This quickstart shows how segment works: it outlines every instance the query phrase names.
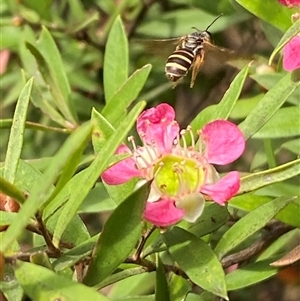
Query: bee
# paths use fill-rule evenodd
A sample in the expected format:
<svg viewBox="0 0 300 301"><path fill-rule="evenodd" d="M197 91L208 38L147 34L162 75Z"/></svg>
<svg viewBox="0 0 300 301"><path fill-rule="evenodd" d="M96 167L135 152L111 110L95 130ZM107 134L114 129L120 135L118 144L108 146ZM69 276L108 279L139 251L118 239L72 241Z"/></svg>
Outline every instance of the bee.
<svg viewBox="0 0 300 301"><path fill-rule="evenodd" d="M207 47L215 47L212 43L212 35L208 30L215 22L218 19L223 15L221 14L211 22L211 23L206 29L202 31L197 29L198 28L193 27L196 31L183 37L170 40L177 40L177 45L174 52L169 56L166 62L165 69L165 73L168 79L174 83L174 87L177 85L178 81L188 74L189 70L192 69L192 75L190 85L191 89L193 87L196 77L200 70L204 62L205 53Z"/></svg>

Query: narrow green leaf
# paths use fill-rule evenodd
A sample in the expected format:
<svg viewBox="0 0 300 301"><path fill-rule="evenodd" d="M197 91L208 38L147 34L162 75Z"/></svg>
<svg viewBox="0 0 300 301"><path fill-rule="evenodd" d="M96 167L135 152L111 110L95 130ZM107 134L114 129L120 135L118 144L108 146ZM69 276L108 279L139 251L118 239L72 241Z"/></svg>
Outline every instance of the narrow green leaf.
<svg viewBox="0 0 300 301"><path fill-rule="evenodd" d="M100 236L92 256L92 261L90 265L86 276L83 282L90 286L93 286L103 280L113 272L125 259L133 250L141 234L142 224L142 215L144 210L145 202L149 193L150 184L148 183L136 191L116 208L106 223Z"/></svg>
<svg viewBox="0 0 300 301"><path fill-rule="evenodd" d="M270 119L258 132L253 135L253 138L265 139L266 138L286 138L300 135L300 106L293 106L289 107L285 107L278 110Z"/></svg>
<svg viewBox="0 0 300 301"><path fill-rule="evenodd" d="M153 289L152 280L151 282L147 281L146 289L145 286L145 280L139 281L137 279L133 279L130 277L139 276L145 276L148 278L149 273L145 269L145 268L140 266L140 267L129 268L124 270L120 272L115 273L109 276L94 287L96 290L101 289L109 285L114 284L113 291L110 291L109 296L115 300L115 295L117 299L120 299L121 295L128 296L128 295L132 296L133 293L140 294L150 289ZM130 297L131 300L140 300L138 299L131 299L134 297ZM138 290L138 292L131 292ZM128 285L129 280L130 284ZM124 297L125 299L128 297Z"/></svg>
<svg viewBox="0 0 300 301"><path fill-rule="evenodd" d="M60 52L53 38L50 33L46 27L42 27L42 31L39 39L37 43L37 47L41 53L47 63L52 75L56 80L65 103L65 104L73 115L74 118L74 112L73 105L70 98L71 88L65 71L65 67L63 64L61 57Z"/></svg>
<svg viewBox="0 0 300 301"><path fill-rule="evenodd" d="M190 291L192 291L192 285L189 280L182 277L178 275L174 274L172 274L169 281L170 300L173 301L183 301L187 300L185 298Z"/></svg>
<svg viewBox="0 0 300 301"><path fill-rule="evenodd" d="M110 31L106 45L104 61L104 87L106 102L107 104L111 99L112 97L128 78L128 43L124 28L121 19L119 15L115 20L113 25Z"/></svg>
<svg viewBox="0 0 300 301"><path fill-rule="evenodd" d="M85 134L86 138L85 140L78 141L78 143L74 149L72 154L66 161L61 173L61 175L56 185L54 195L51 196L53 197L60 191L74 174L82 158L82 156L88 141L90 138L92 130L92 125L93 124L89 123L86 126L86 130ZM80 127L83 128L83 125Z"/></svg>
<svg viewBox="0 0 300 301"><path fill-rule="evenodd" d="M40 266L42 266L50 270L53 270L53 268L51 263L49 257L46 252L42 251L40 251L38 252L32 253L30 256L30 262Z"/></svg>
<svg viewBox="0 0 300 301"><path fill-rule="evenodd" d="M278 44L273 51L270 57L269 61L269 65L271 65L274 58L279 51L295 36L300 32L300 20L297 20L296 22L292 24L292 25L285 33L281 39Z"/></svg>
<svg viewBox="0 0 300 301"><path fill-rule="evenodd" d="M197 237L201 237L212 232L217 229L221 227L228 219L228 212L226 207L219 205L215 203L206 204L204 211L206 214L202 214L200 218L193 224L181 222L181 227L189 232L193 234ZM160 234L156 239L153 240L150 245L146 247L143 253L145 257L151 254L159 252L166 249L164 243L163 238Z"/></svg>
<svg viewBox="0 0 300 301"><path fill-rule="evenodd" d="M280 182L293 177L300 173L300 159L295 160L274 168L244 176L241 179L241 184L239 194L252 191L265 186L278 182Z"/></svg>
<svg viewBox="0 0 300 301"><path fill-rule="evenodd" d="M228 300L225 282L225 275L222 267L216 256L209 246L203 241L192 234L178 227L174 227L172 230L166 231L163 235L165 242L172 257L178 264L181 269L187 274L190 280L204 289Z"/></svg>
<svg viewBox="0 0 300 301"><path fill-rule="evenodd" d="M170 297L169 292L168 285L166 277L166 274L162 263L159 257L158 260L156 272L155 291L155 301L170 301Z"/></svg>
<svg viewBox="0 0 300 301"><path fill-rule="evenodd" d="M82 220L78 215L74 215L71 219L66 227L66 228L61 238L61 240L75 246L79 245L85 241L90 238L90 236L86 226ZM57 211L47 220L46 225L47 229L52 233L53 233L57 226L57 222L62 211L62 208L61 208Z"/></svg>
<svg viewBox="0 0 300 301"><path fill-rule="evenodd" d="M9 138L5 161L4 174L4 178L11 183L14 183L16 175L18 163L19 161L23 145L24 134L26 117L33 81L32 77L25 85L21 92L16 106Z"/></svg>
<svg viewBox="0 0 300 301"><path fill-rule="evenodd" d="M9 182L4 178L0 177L0 191L16 200L17 201L22 204L26 201L25 197L22 191L20 190L15 186Z"/></svg>
<svg viewBox="0 0 300 301"><path fill-rule="evenodd" d="M38 108L47 116L52 120L58 124L64 127L66 127L66 123L65 119L53 104L47 98L46 100L44 96L37 85L38 84L33 85L31 101L33 105L37 108Z"/></svg>
<svg viewBox="0 0 300 301"><path fill-rule="evenodd" d="M84 301L88 300L99 301L107 301L109 300L98 292L80 283L73 281L46 268L30 263L18 261L15 268L15 275L27 295L35 301L56 300L73 301L74 297L78 301Z"/></svg>
<svg viewBox="0 0 300 301"><path fill-rule="evenodd" d="M244 241L254 233L265 226L278 212L296 198L290 197L279 197L257 208L245 216L237 222L222 236L217 245L214 251L217 254L218 258L222 258L226 254L237 246Z"/></svg>
<svg viewBox="0 0 300 301"><path fill-rule="evenodd" d="M115 130L113 126L107 121L108 120L94 108L93 108L91 117L93 121L94 126L95 125L93 129L92 140L94 151L95 153L99 153L102 148L111 135L113 134Z"/></svg>
<svg viewBox="0 0 300 301"><path fill-rule="evenodd" d="M270 266L271 260L266 260L264 261L259 261L254 263L238 269L226 275L226 282L228 291L231 291L239 289L243 289L248 286L264 281L272 276L277 274L278 269Z"/></svg>
<svg viewBox="0 0 300 301"><path fill-rule="evenodd" d="M245 194L238 196L236 196L230 200L229 205L230 207L245 211L252 211L256 208L270 201L273 197L259 195L249 194ZM299 198L289 204L278 213L275 217L278 220L295 227L300 228L300 221L298 212L300 207L300 198Z"/></svg>
<svg viewBox="0 0 300 301"><path fill-rule="evenodd" d="M277 1L271 0L263 0L265 1L257 0L234 0L241 5L253 14L258 17L271 24L282 31L286 31L289 27L291 23L291 17L292 11L286 7L282 5Z"/></svg>
<svg viewBox="0 0 300 301"><path fill-rule="evenodd" d="M214 231L224 225L225 223L228 219L229 215L226 207L220 205L215 203L211 203L211 204L205 206L204 212L197 221L197 222L191 225L191 223L187 230L193 234L198 237L201 237L205 235Z"/></svg>
<svg viewBox="0 0 300 301"><path fill-rule="evenodd" d="M91 253L99 237L99 235L95 235L72 249L63 254L57 259L53 262L53 266L56 272L61 271L69 267L73 267L76 263L85 258Z"/></svg>
<svg viewBox="0 0 300 301"><path fill-rule="evenodd" d="M120 117L123 116L129 106L138 96L144 85L149 74L152 66L148 64L143 67L135 71L125 82L120 88L111 98L102 111L102 115L107 118L108 121L113 125L121 122Z"/></svg>
<svg viewBox="0 0 300 301"><path fill-rule="evenodd" d="M0 216L0 226L6 226L11 224L13 220L17 218L18 216L19 215L15 212L13 212L1 211Z"/></svg>
<svg viewBox="0 0 300 301"><path fill-rule="evenodd" d="M291 80L291 74L289 73L281 79L272 89L268 91L258 104L243 122L239 126L245 137L247 139L256 133L274 114L281 106L285 101L293 92L300 84L300 82L295 82Z"/></svg>
<svg viewBox="0 0 300 301"><path fill-rule="evenodd" d="M239 97L244 83L246 79L247 75L249 71L249 65L246 65L236 76L230 85L219 104L210 106L205 109L199 113L196 117L191 123L191 125L194 130L195 131L202 128L205 124L216 119L228 119L228 118L236 103Z"/></svg>
<svg viewBox="0 0 300 301"><path fill-rule="evenodd" d="M40 208L47 202L53 191L53 185L64 166L65 162L71 157L78 144L81 144L81 141L86 139L86 129L88 124L85 124L74 131L69 137L57 153L52 159L52 163L48 167L43 176L42 176L34 183L32 188L30 189L31 193L26 201L19 211L19 218L11 224L11 225L4 234L0 246L0 250L3 252L8 249L15 239L19 237L25 227L26 227L29 220L37 211Z"/></svg>
<svg viewBox="0 0 300 301"><path fill-rule="evenodd" d="M75 118L68 103L68 98L65 98L62 90L58 83L58 79L54 75L49 65L50 63L46 61L41 52L33 45L27 42L26 45L29 50L33 54L37 61L39 69L45 81L49 86L50 92L57 107L66 119L64 126L68 128L74 128L76 124Z"/></svg>
<svg viewBox="0 0 300 301"><path fill-rule="evenodd" d="M87 169L82 172L81 183L71 191L68 201L64 207L62 212L58 220L56 228L53 235L53 241L54 245L58 246L60 238L66 227L71 219L76 213L79 207L96 181L107 166L110 159L119 145L126 136L129 131L132 127L135 121L145 105L145 102L140 102L135 106L124 120L118 129L114 133L107 142L100 153L98 153L95 159Z"/></svg>

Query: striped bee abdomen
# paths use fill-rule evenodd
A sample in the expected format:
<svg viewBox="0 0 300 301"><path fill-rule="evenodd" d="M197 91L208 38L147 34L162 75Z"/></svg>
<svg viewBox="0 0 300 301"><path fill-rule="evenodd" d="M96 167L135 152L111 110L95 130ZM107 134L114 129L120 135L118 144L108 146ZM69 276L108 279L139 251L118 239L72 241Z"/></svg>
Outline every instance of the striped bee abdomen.
<svg viewBox="0 0 300 301"><path fill-rule="evenodd" d="M188 48L184 49L181 49L175 50L173 54L168 57L165 67L165 72L168 79L173 82L176 82L187 74L194 60L195 56L194 52Z"/></svg>

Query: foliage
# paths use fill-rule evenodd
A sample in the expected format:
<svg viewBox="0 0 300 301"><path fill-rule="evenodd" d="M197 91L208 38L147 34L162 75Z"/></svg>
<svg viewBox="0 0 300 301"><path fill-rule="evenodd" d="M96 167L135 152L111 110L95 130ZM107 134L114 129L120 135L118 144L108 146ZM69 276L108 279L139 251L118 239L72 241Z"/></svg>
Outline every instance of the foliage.
<svg viewBox="0 0 300 301"><path fill-rule="evenodd" d="M247 300L248 288L280 273L280 258L295 247L295 241L299 238L300 106L299 69L288 73L281 68L281 50L299 31L299 20L292 24L291 15L298 10L280 5L277 0L187 1L96 0L90 1L19 1L7 0L1 6L1 64L5 67L1 76L1 129L0 258L0 288L7 301L21 301L24 295L36 301L55 300L171 300L215 300L219 297L229 300ZM167 229L154 228L141 219L151 183L146 183L137 189L135 179L121 185L108 186L99 178L105 168L125 157L114 154L118 147L128 136L137 134L133 128L138 117L145 107L153 107L164 100L175 108L181 126L190 124L194 133L208 122L218 119L229 119L237 124L247 140L246 152L237 163L222 167L221 171L240 170L241 186L238 194L224 207L207 201L203 213L195 223L182 222ZM170 52L166 42L152 42L148 39L164 39L186 35L192 26L204 29L219 13L225 13L211 28L216 43L233 49L245 39L251 59L236 48L237 57L232 63L239 71L214 59L214 65L205 64L191 90L186 79L173 90L163 73L165 59L176 47L172 43ZM256 44L255 36L262 37ZM229 266L233 271L227 274Z"/></svg>

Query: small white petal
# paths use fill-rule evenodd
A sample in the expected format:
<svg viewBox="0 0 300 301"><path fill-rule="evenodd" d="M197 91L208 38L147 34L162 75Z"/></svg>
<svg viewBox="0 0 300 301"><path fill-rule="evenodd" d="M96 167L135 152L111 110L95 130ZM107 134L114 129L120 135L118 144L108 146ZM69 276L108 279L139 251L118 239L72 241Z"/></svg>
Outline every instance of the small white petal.
<svg viewBox="0 0 300 301"><path fill-rule="evenodd" d="M183 198L175 202L176 207L185 211L185 215L184 215L183 219L189 222L194 222L199 218L202 213L205 206L205 200L202 194L200 193L195 193L193 194L187 195Z"/></svg>

